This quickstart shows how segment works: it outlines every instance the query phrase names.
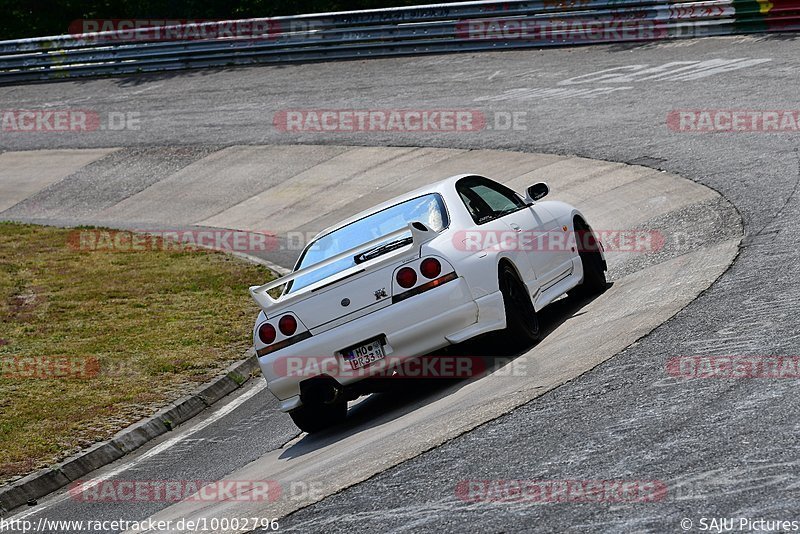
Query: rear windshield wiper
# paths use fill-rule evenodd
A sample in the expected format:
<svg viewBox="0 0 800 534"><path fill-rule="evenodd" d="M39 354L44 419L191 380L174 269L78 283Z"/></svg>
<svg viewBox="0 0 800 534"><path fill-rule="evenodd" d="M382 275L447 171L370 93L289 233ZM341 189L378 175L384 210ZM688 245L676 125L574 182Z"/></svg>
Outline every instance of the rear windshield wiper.
<svg viewBox="0 0 800 534"><path fill-rule="evenodd" d="M408 237L390 242L373 248L359 254L354 257L355 264L359 264L379 256L388 252L402 247L412 243L413 239L412 237Z"/></svg>

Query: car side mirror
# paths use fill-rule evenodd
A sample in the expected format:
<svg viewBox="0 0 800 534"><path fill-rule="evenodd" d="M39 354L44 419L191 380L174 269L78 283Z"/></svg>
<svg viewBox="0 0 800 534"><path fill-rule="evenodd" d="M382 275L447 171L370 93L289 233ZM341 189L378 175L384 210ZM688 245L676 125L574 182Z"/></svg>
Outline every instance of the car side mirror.
<svg viewBox="0 0 800 534"><path fill-rule="evenodd" d="M538 182L527 188L526 193L526 200L529 204L539 200L544 197L550 192L549 187L546 183L542 182Z"/></svg>

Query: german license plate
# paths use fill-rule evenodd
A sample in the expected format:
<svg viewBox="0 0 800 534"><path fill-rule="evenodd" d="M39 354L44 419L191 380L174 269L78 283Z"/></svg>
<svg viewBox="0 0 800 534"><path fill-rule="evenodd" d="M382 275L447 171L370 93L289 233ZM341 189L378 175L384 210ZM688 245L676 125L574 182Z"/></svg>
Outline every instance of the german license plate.
<svg viewBox="0 0 800 534"><path fill-rule="evenodd" d="M376 361L381 360L385 358L385 353L380 338L346 351L342 354L353 370L365 367Z"/></svg>

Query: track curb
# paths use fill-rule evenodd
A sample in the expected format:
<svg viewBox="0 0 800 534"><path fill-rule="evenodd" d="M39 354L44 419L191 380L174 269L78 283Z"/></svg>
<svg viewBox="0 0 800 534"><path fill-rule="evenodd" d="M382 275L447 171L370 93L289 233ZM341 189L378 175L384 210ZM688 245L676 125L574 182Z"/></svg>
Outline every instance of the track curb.
<svg viewBox="0 0 800 534"><path fill-rule="evenodd" d="M76 481L90 472L113 462L190 419L241 387L260 372L257 358L252 348L245 353L245 358L229 366L225 373L201 386L192 393L174 401L154 414L122 430L109 440L98 443L52 466L32 473L0 489L0 517L27 503L33 505L36 500Z"/></svg>

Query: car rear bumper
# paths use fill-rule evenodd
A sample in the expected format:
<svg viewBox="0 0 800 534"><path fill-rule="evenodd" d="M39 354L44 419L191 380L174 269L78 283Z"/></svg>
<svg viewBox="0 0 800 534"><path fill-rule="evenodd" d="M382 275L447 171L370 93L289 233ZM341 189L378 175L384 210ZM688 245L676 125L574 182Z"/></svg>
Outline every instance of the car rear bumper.
<svg viewBox="0 0 800 534"><path fill-rule="evenodd" d="M391 365L403 360L420 356L450 344L448 337L473 325L478 321L479 309L462 277L441 286L378 310L372 313L316 335L273 353L260 357L259 362L269 388L280 401L282 411L289 411L300 406L300 382L323 374L331 376L342 386L347 386L383 371ZM366 368L353 371L338 352L377 337L385 339L386 358L373 363Z"/></svg>

